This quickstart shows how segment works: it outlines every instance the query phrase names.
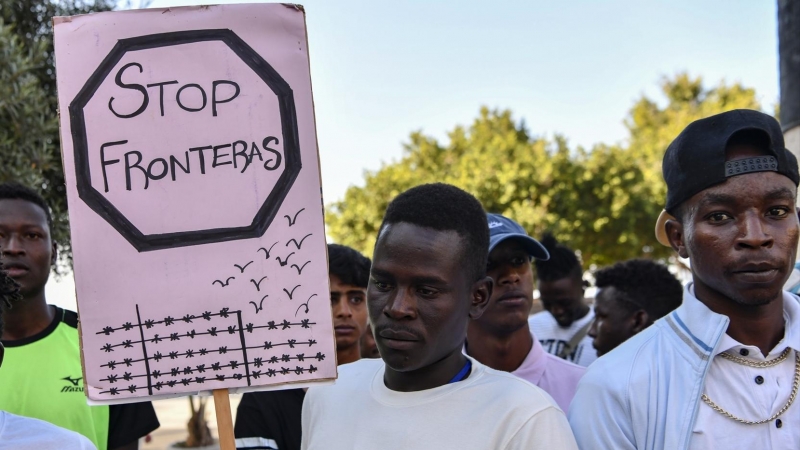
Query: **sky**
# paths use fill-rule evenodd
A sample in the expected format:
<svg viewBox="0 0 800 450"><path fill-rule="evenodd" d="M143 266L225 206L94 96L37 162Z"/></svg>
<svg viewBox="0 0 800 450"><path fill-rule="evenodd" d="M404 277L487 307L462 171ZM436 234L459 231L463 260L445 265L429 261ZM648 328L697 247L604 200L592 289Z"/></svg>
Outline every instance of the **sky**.
<svg viewBox="0 0 800 450"><path fill-rule="evenodd" d="M349 185L362 185L364 170L378 170L383 163L398 159L411 131L419 130L446 141L447 132L459 124L468 125L478 116L480 106L509 109L537 135L565 134L571 144L588 147L597 142L614 143L625 139L624 116L642 94L659 99L658 83L662 78L683 71L702 76L710 84L738 81L755 88L768 112L778 102L777 15L775 0L706 0L632 1L627 0L515 1L492 2L458 1L390 1L311 0L303 2L306 14L325 203L341 199ZM153 0L151 8L197 3L183 0Z"/></svg>
<svg viewBox="0 0 800 450"><path fill-rule="evenodd" d="M675 0L663 1L603 0L475 2L447 0L407 1L297 0L305 6L324 198L326 204L342 199L349 185L363 185L363 174L401 157L410 132L420 130L446 143L447 133L457 125L468 125L477 117L481 106L512 110L516 119L524 119L532 134L542 136L565 135L572 146L623 142L627 134L623 121L635 101L643 95L660 100L659 82L665 77L685 71L713 86L723 80L755 88L763 108L771 113L779 100L776 0ZM187 0L152 0L151 9L202 3ZM72 291L68 281L59 291Z"/></svg>

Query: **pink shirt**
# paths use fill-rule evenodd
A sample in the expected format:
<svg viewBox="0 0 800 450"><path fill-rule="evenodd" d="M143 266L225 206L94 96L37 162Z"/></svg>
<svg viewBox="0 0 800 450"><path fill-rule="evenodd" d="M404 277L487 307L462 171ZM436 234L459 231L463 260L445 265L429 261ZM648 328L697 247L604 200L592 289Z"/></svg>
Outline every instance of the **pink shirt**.
<svg viewBox="0 0 800 450"><path fill-rule="evenodd" d="M585 372L585 368L577 365L545 352L539 340L533 336L533 347L518 369L511 373L539 387L550 395L565 413L576 392L578 382Z"/></svg>

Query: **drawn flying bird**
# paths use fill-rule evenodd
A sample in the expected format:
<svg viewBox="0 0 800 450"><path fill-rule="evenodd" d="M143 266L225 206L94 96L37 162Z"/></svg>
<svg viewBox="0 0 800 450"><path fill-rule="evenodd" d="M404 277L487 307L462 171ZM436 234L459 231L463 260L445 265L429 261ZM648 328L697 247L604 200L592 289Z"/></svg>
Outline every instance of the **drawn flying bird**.
<svg viewBox="0 0 800 450"><path fill-rule="evenodd" d="M291 292L289 291L285 288L283 288L283 290L288 296L290 300L292 300L293 294L297 288L301 286L302 285L296 285L291 291Z"/></svg>
<svg viewBox="0 0 800 450"><path fill-rule="evenodd" d="M251 261L249 262L243 266L239 266L238 264L234 264L235 267L239 269L242 274L246 268L247 267L252 263L254 262L252 261Z"/></svg>
<svg viewBox="0 0 800 450"><path fill-rule="evenodd" d="M296 253L294 252L291 253L284 258L286 259L281 260L280 256L276 256L276 258L275 258L279 263L281 267L286 266L290 257Z"/></svg>
<svg viewBox="0 0 800 450"><path fill-rule="evenodd" d="M300 242L293 238L288 241L285 246L288 247L289 244L293 242L299 251L305 239L312 235L312 233L309 233L300 240Z"/></svg>
<svg viewBox="0 0 800 450"><path fill-rule="evenodd" d="M291 267L296 269L298 273L298 275L301 275L302 271L305 267L305 266L311 262L312 261L308 261L301 266L295 265L297 264L292 264Z"/></svg>
<svg viewBox="0 0 800 450"><path fill-rule="evenodd" d="M225 282L219 281L221 280L216 280L212 282L212 285L218 283L219 283L221 287L225 287L229 285L230 280L235 279L235 277L231 276L226 279Z"/></svg>
<svg viewBox="0 0 800 450"><path fill-rule="evenodd" d="M255 308L255 312L257 313L263 310L263 302L268 296L269 295L265 295L261 300L258 305L253 301L248 302L252 304L253 304Z"/></svg>
<svg viewBox="0 0 800 450"><path fill-rule="evenodd" d="M265 253L265 259L269 259L270 257L270 253L272 250L272 248L278 243L277 241L267 250L268 249L264 248L263 247L258 249L257 252L263 250Z"/></svg>
<svg viewBox="0 0 800 450"><path fill-rule="evenodd" d="M264 276L257 282L253 279L250 280L255 286L258 292L259 291L260 293L260 285L263 280L269 278L266 276Z"/></svg>
<svg viewBox="0 0 800 450"><path fill-rule="evenodd" d="M291 218L287 215L284 215L285 219L286 217L289 222L289 225L290 227L294 225L298 216L305 208L301 208L297 213L296 212L293 218Z"/></svg>
<svg viewBox="0 0 800 450"><path fill-rule="evenodd" d="M300 308L306 307L304 313L307 314L309 313L309 308L308 304L313 297L317 296L317 294L312 294L305 303L303 303L297 308L295 316L296 317L299 312Z"/></svg>

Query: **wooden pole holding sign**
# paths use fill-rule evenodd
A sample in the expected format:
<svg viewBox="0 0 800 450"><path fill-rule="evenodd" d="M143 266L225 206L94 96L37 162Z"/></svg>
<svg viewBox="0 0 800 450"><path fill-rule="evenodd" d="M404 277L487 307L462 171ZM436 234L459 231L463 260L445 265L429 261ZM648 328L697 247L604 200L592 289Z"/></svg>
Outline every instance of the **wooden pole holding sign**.
<svg viewBox="0 0 800 450"><path fill-rule="evenodd" d="M220 450L235 450L235 442L233 425L230 402L228 389L214 389L213 393Z"/></svg>

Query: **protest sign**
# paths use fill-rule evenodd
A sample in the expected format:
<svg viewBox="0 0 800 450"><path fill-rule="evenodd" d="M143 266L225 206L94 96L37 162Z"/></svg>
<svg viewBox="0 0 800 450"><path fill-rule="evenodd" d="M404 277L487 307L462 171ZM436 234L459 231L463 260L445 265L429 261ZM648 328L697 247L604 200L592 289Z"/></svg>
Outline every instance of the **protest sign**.
<svg viewBox="0 0 800 450"><path fill-rule="evenodd" d="M86 393L91 402L110 403L159 396L173 396L220 389L254 389L290 383L303 384L336 378L335 347L329 303L326 246L304 12L295 5L255 4L159 9L104 13L55 19L54 31L63 156L71 227Z"/></svg>

